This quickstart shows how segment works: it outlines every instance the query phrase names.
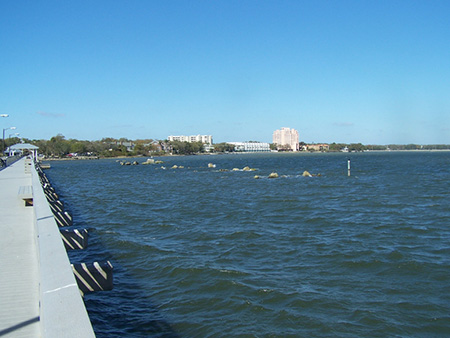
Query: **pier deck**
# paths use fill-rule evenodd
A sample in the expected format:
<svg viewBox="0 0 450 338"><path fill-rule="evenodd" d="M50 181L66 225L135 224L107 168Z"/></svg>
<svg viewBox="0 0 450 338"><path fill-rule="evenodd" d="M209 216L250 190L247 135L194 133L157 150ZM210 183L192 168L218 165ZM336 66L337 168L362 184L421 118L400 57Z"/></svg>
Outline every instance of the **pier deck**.
<svg viewBox="0 0 450 338"><path fill-rule="evenodd" d="M0 299L0 337L41 337L39 322L39 274L38 251L36 240L36 233L34 225L34 218L33 207L25 206L25 202L19 194L19 190L29 190L32 185L32 178L31 173L25 173L24 158L10 166L0 171Z"/></svg>
<svg viewBox="0 0 450 338"><path fill-rule="evenodd" d="M0 171L0 333L0 337L34 337L57 338L74 337L93 338L95 335L62 240L60 232L42 187L39 176L31 160L22 159Z"/></svg>

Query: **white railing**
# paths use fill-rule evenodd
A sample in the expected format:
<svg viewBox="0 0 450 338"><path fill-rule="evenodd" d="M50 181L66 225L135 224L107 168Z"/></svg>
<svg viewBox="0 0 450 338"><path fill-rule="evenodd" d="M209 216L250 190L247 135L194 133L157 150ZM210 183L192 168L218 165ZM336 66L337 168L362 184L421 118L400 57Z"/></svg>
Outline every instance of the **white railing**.
<svg viewBox="0 0 450 338"><path fill-rule="evenodd" d="M37 242L40 277L40 320L43 338L80 337L87 338L95 336L91 323L77 285L59 230L47 201L36 170L33 164L31 168L33 193L33 201L35 229L35 237Z"/></svg>

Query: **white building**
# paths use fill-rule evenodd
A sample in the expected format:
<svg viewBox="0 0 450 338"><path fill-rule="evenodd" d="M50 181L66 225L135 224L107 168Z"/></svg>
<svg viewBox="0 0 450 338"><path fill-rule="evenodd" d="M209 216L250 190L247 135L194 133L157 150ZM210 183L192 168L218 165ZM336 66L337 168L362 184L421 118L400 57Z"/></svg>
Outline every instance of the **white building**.
<svg viewBox="0 0 450 338"><path fill-rule="evenodd" d="M7 150L10 156L22 155L25 153L30 153L33 158L37 160L37 153L39 148L37 146L27 143L19 143L21 144L17 144L10 146Z"/></svg>
<svg viewBox="0 0 450 338"><path fill-rule="evenodd" d="M255 142L228 142L226 143L231 144L235 146L235 151L240 152L270 152L270 145L269 143Z"/></svg>
<svg viewBox="0 0 450 338"><path fill-rule="evenodd" d="M299 135L297 130L284 127L279 130L275 130L273 133L273 143L278 144L276 145L280 148L284 146L288 146L292 151L298 151L299 149Z"/></svg>
<svg viewBox="0 0 450 338"><path fill-rule="evenodd" d="M170 135L172 136L168 136L168 140L171 141L190 142L188 143L200 142L204 144L212 145L213 140L212 139L212 135L194 135L188 136L182 135L178 136L174 136Z"/></svg>

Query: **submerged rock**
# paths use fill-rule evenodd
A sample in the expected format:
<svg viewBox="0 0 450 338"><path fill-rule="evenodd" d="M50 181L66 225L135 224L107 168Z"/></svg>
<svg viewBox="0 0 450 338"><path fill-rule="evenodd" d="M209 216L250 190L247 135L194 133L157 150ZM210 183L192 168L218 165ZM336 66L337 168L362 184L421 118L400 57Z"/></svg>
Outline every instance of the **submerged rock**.
<svg viewBox="0 0 450 338"><path fill-rule="evenodd" d="M268 178L278 178L279 177L277 173L273 172L270 174L269 174Z"/></svg>
<svg viewBox="0 0 450 338"><path fill-rule="evenodd" d="M304 177L312 177L312 176L308 171L304 171L302 175Z"/></svg>
<svg viewBox="0 0 450 338"><path fill-rule="evenodd" d="M151 158L147 159L145 162L141 163L145 165L151 164L155 164L155 160L154 159L150 159Z"/></svg>
<svg viewBox="0 0 450 338"><path fill-rule="evenodd" d="M248 166L245 167L241 170L246 171L255 171L258 169L252 168L251 168Z"/></svg>

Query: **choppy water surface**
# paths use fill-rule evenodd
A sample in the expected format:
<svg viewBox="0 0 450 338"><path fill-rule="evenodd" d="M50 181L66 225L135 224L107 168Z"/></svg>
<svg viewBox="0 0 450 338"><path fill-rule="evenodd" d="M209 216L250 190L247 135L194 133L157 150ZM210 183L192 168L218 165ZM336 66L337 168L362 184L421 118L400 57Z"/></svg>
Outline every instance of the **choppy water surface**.
<svg viewBox="0 0 450 338"><path fill-rule="evenodd" d="M396 153L333 154L270 154L163 157L165 170L159 165L122 166L114 160L52 162L47 174L74 217L75 225L90 228L90 247L86 252L70 253L72 261L111 260L115 268L115 287L114 291L87 295L85 300L97 337L405 337L450 337L450 169L450 152L400 152ZM257 172L219 170L246 167L256 168ZM352 176L347 178L347 157L351 158ZM301 177L304 169L321 177ZM276 179L266 178L273 170L281 176ZM216 164L216 168L207 168L209 162ZM185 168L169 169L175 164Z"/></svg>

